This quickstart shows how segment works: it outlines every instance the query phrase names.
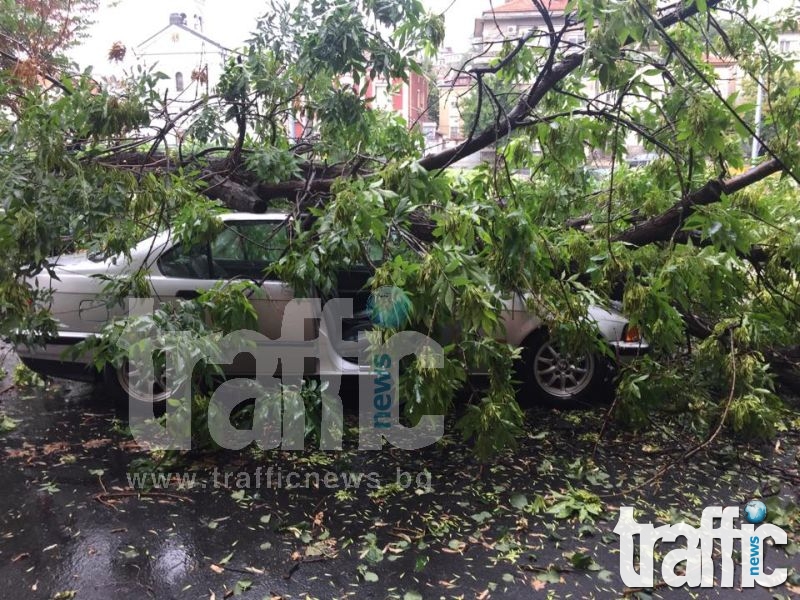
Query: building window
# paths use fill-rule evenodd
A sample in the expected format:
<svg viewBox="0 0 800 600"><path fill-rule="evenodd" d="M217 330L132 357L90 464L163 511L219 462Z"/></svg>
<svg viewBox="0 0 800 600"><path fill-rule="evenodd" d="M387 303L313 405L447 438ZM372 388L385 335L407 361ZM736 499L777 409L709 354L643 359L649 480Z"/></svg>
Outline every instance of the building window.
<svg viewBox="0 0 800 600"><path fill-rule="evenodd" d="M791 48L791 41L789 40L782 40L780 41L779 42L779 49L781 53L786 53L790 52Z"/></svg>
<svg viewBox="0 0 800 600"><path fill-rule="evenodd" d="M176 91L179 92L183 92L184 90L184 80L182 72L177 72L175 75L175 83Z"/></svg>
<svg viewBox="0 0 800 600"><path fill-rule="evenodd" d="M461 137L460 127L457 125L451 125L450 128L450 138L453 139L460 139Z"/></svg>
<svg viewBox="0 0 800 600"><path fill-rule="evenodd" d="M391 99L388 93L388 86L383 83L379 83L375 85L375 104L378 109L385 110L391 110Z"/></svg>

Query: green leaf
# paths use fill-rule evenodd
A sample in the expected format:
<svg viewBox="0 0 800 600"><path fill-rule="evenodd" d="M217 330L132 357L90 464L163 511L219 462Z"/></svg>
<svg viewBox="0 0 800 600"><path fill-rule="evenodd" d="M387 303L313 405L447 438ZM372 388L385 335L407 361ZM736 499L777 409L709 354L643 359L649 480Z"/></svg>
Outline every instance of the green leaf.
<svg viewBox="0 0 800 600"><path fill-rule="evenodd" d="M580 552L575 552L569 557L571 565L577 569L586 570L592 565L593 561L592 557L586 553Z"/></svg>
<svg viewBox="0 0 800 600"><path fill-rule="evenodd" d="M491 513L484 511L476 514L471 515L471 518L479 524L482 524L488 520L492 517Z"/></svg>
<svg viewBox="0 0 800 600"><path fill-rule="evenodd" d="M235 583L234 589L234 596L240 596L251 588L254 582L247 580L240 580Z"/></svg>
<svg viewBox="0 0 800 600"><path fill-rule="evenodd" d="M602 581L607 583L612 581L614 574L608 570L604 569L597 572L597 577Z"/></svg>
<svg viewBox="0 0 800 600"><path fill-rule="evenodd" d="M528 498L523 494L518 493L513 495L510 499L510 504L515 508L519 510L523 510L528 504Z"/></svg>
<svg viewBox="0 0 800 600"><path fill-rule="evenodd" d="M429 557L426 555L418 555L415 561L415 572L420 572L424 570L429 561Z"/></svg>
<svg viewBox="0 0 800 600"><path fill-rule="evenodd" d="M9 417L2 413L0 413L0 433L4 433L9 432L15 429L19 425L19 420L13 419Z"/></svg>
<svg viewBox="0 0 800 600"><path fill-rule="evenodd" d="M561 576L556 570L552 569L548 569L547 571L540 573L536 575L536 579L543 582L548 583L559 583L561 580Z"/></svg>

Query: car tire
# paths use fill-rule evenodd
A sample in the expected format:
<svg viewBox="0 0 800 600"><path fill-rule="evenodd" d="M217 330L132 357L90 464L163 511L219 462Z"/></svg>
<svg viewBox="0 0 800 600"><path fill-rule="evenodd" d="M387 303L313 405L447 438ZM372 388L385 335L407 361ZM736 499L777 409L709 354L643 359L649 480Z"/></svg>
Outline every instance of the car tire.
<svg viewBox="0 0 800 600"><path fill-rule="evenodd" d="M607 401L613 390L609 365L606 359L594 353L589 353L575 357L565 354L552 342L547 330L541 329L530 334L523 343L521 359L518 363L518 379L521 385L518 391L518 399L522 405L536 404L561 409L583 408Z"/></svg>
<svg viewBox="0 0 800 600"><path fill-rule="evenodd" d="M156 384L149 393L138 389L130 383L129 361L125 359L119 368L107 364L104 374L104 387L117 405L126 407L130 401L141 406L146 405L153 406L156 414L163 412L170 395L163 384Z"/></svg>

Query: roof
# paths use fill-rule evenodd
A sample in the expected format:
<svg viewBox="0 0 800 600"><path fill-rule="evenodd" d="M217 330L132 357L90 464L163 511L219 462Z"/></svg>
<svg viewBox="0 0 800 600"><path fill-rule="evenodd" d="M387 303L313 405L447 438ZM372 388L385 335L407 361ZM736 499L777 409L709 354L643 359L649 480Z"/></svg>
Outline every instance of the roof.
<svg viewBox="0 0 800 600"><path fill-rule="evenodd" d="M494 4L493 8L484 11L484 14L499 13L519 13L538 12L537 8L532 0L507 0L505 4L499 5ZM568 2L567 0L544 0L543 3L550 11L564 11Z"/></svg>
<svg viewBox="0 0 800 600"><path fill-rule="evenodd" d="M197 31L184 25L174 23L170 23L159 31L142 42L138 44L137 48L144 46L161 35L166 31L173 28L186 32L218 48L227 52L232 51L217 42Z"/></svg>

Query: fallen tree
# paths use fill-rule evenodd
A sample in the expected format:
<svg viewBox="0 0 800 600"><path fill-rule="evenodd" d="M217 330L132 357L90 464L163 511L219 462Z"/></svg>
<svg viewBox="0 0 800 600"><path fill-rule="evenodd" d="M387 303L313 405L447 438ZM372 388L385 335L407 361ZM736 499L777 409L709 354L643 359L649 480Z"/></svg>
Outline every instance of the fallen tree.
<svg viewBox="0 0 800 600"><path fill-rule="evenodd" d="M289 7L277 4L257 25L247 48L233 55L215 92L178 111L160 90L160 76L147 70L129 80L122 93L113 93L86 74L68 73L62 63L38 67L42 77L20 81L14 49L9 47L0 75L0 92L14 93L14 111L2 114L2 191L6 211L0 222L0 247L4 252L1 325L5 329L48 323L16 276L33 271L65 248L60 239L69 234L71 245L110 255L128 249L132 240L167 226L203 230L219 203L232 210L259 212L278 209L314 217L298 219L292 243L276 268L297 289L335 289L337 271L356 262L372 262L366 246L381 248L373 285L397 285L413 291L418 328L462 326L464 343L448 350L446 370L416 389L422 401L409 407L410 417L449 407L453 386L477 366L492 373L492 387L461 422L464 431L489 445L507 443L510 437L490 435L497 423L510 430L522 422L511 388L513 368L508 347L481 339L501 310L498 299L487 291L532 293L553 332L591 344L594 336L580 324L589 304L622 298L626 313L653 343L654 358L621 374L620 394L631 401L647 382L677 381L693 368L704 419L715 410L714 393L728 387L729 351L714 341L735 329L738 379L731 409L740 429L774 421L763 358L791 344L798 328L797 229L798 120L796 95L778 82L793 63L773 53L769 34L781 25L754 20L716 0L655 6L635 0L599 8L580 2L562 14L540 0L530 0L545 26L518 37L487 44L479 55L452 70L473 82L475 114L462 144L427 156L418 130L372 107L370 82L424 73L443 36L442 16L427 14L418 0L361 1L357 6L332 0ZM722 95L706 58L736 59L746 77L764 88L771 138L756 132L747 99ZM673 361L686 345L686 315L710 324L700 358ZM457 160L492 146L498 159L460 178L447 169ZM627 165L629 132L655 160L636 170ZM756 137L765 156L746 167L745 146ZM601 179L586 173L587 159L600 154L606 173ZM513 102L498 102L495 81L514 94ZM286 122L305 124L303 135L287 132Z"/></svg>

